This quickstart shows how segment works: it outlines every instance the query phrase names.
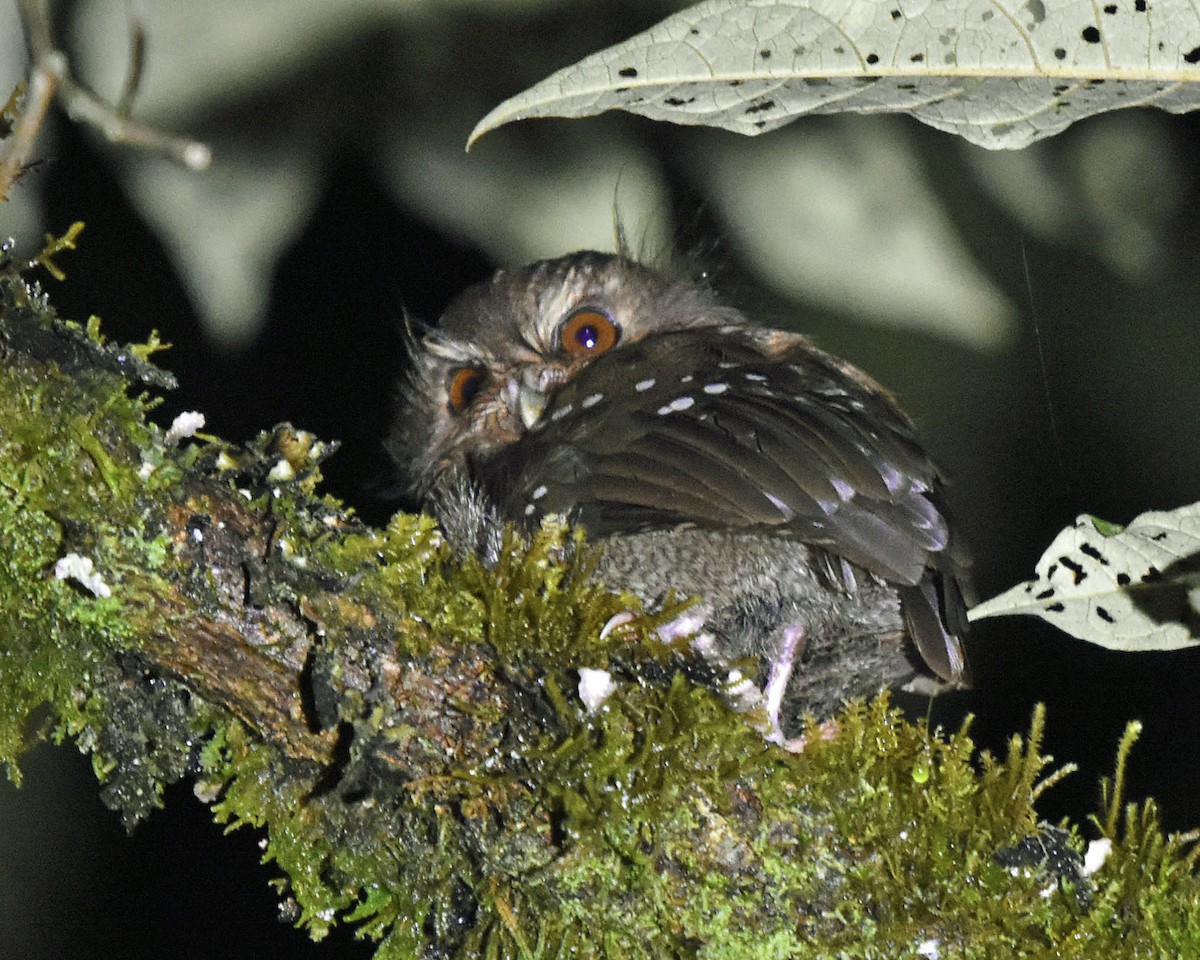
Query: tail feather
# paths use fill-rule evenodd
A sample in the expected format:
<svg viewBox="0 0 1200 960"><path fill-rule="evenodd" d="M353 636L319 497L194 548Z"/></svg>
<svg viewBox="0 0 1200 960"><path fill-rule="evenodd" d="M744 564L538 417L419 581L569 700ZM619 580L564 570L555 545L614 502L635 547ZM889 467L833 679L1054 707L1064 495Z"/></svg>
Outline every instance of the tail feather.
<svg viewBox="0 0 1200 960"><path fill-rule="evenodd" d="M902 615L909 635L929 668L948 684L957 687L970 687L971 679L962 640L966 631L966 606L962 590L956 578L929 569L919 584L899 588Z"/></svg>

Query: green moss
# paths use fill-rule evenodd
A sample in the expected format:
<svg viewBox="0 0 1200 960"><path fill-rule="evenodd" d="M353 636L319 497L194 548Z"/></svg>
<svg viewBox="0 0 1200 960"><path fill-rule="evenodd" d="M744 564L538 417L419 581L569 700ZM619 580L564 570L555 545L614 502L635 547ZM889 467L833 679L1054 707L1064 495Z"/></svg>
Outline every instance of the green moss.
<svg viewBox="0 0 1200 960"><path fill-rule="evenodd" d="M85 225L81 222L75 221L61 237L47 234L44 246L34 261L46 270L54 279L61 281L65 279L65 274L58 266L54 259L59 253L76 250L76 241L83 230ZM94 326L98 332L98 320ZM91 323L88 330L91 332Z"/></svg>
<svg viewBox="0 0 1200 960"><path fill-rule="evenodd" d="M0 386L0 516L3 574L0 578L0 689L6 691L0 711L0 755L11 778L18 778L15 762L25 743L25 718L41 703L48 700L71 733L87 723L74 690L103 653L124 647L131 639L128 623L121 615L126 601L117 596L124 574L161 564L162 549L141 511L140 447L148 444L145 399L109 387L104 379L45 367L25 369L15 360L8 359ZM0 281L4 310L10 316L23 317L37 335L57 322L46 306L12 276ZM74 581L54 578L55 563L69 552L91 559L100 578L115 589L111 598L94 595ZM77 327L71 357L82 350ZM13 328L5 328L5 341L14 336Z"/></svg>

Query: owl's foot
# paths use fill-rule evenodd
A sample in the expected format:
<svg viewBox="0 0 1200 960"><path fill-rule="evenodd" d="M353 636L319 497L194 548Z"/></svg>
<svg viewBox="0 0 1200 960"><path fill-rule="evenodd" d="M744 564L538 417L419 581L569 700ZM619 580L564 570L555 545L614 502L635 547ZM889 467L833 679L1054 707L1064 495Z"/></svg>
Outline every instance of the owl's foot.
<svg viewBox="0 0 1200 960"><path fill-rule="evenodd" d="M657 633L660 640L667 645L671 645L681 639L695 635L698 640L701 635L701 630L706 624L705 617L693 611L684 613L659 627ZM714 642L710 636L708 643Z"/></svg>
<svg viewBox="0 0 1200 960"><path fill-rule="evenodd" d="M730 707L740 713L746 713L762 706L762 693L758 686L737 667L729 667L728 662L722 654L712 633L702 630L696 630L695 626L704 626L703 618L693 617L699 623L680 635L693 634L691 644L693 651L700 655L710 666L726 668L727 672L724 683L720 688ZM689 616L683 615L671 624L676 624Z"/></svg>
<svg viewBox="0 0 1200 960"><path fill-rule="evenodd" d="M691 648L712 666L727 666L727 661L720 649L714 635L703 628L707 625L706 616L691 610L658 628L658 635L664 643L670 644L687 637L691 637ZM761 703L761 690L736 667L730 667L721 691L736 711L745 712L753 709Z"/></svg>
<svg viewBox="0 0 1200 960"><path fill-rule="evenodd" d="M779 645L771 661L766 684L761 688L736 667L729 667L713 634L703 628L707 625L706 617L693 611L683 614L658 628L658 636L665 644L672 644L690 636L692 649L712 666L725 665L728 671L721 691L731 708L743 714L762 709L768 721L762 727L764 739L794 753L802 752L809 739L806 735L789 738L784 734L780 717L784 700L795 665L804 651L807 632L803 624L790 624L784 628ZM601 630L602 638L635 618L631 611L622 611L611 618ZM831 739L837 732L836 722L828 721L820 725L820 739Z"/></svg>
<svg viewBox="0 0 1200 960"><path fill-rule="evenodd" d="M767 681L762 692L763 706L767 714L769 728L764 738L769 742L776 743L790 752L802 753L808 742L808 733L789 738L784 735L780 718L783 702L796 662L803 653L806 639L806 628L800 624L793 624L785 627L781 641L771 662ZM838 726L835 720L822 722L818 728L820 740L832 739L837 735Z"/></svg>
<svg viewBox="0 0 1200 960"><path fill-rule="evenodd" d="M681 615L657 628L656 633L660 641L671 646L678 641L698 634L705 625L705 618L700 614L689 612ZM631 610L624 610L615 614L605 623L600 632L600 638L604 639L617 629L635 620L637 615Z"/></svg>
<svg viewBox="0 0 1200 960"><path fill-rule="evenodd" d="M771 662L768 678L762 692L763 704L768 718L769 730L766 736L768 742L777 743L792 752L802 752L804 745L804 737L790 738L785 737L780 720L780 712L796 660L803 652L806 636L804 625L794 624L785 627L779 646Z"/></svg>

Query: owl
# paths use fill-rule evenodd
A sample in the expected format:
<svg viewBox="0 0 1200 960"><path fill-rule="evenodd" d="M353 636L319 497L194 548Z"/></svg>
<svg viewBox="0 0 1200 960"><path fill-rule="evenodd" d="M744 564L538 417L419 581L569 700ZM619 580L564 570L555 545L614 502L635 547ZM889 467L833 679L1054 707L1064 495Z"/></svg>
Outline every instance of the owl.
<svg viewBox="0 0 1200 960"><path fill-rule="evenodd" d="M783 742L794 735L802 712L831 715L846 696L869 695L920 670L951 686L966 686L962 550L951 528L937 470L892 397L866 374L794 333L757 327L741 312L721 303L707 282L665 275L624 256L582 252L499 273L457 297L434 328L414 337L413 369L401 387L401 408L388 450L414 490L450 525L492 528L509 521L529 527L554 514L579 524L603 550L598 576L652 604L671 592L700 598L678 625L710 663L730 666L726 688L763 702L773 738Z"/></svg>

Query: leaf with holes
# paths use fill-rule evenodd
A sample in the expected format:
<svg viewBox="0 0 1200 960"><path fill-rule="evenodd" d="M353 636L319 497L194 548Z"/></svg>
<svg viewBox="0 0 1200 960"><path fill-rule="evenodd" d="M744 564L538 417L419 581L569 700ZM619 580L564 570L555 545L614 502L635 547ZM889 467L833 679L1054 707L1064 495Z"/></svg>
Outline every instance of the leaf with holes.
<svg viewBox="0 0 1200 960"><path fill-rule="evenodd" d="M677 123L715 126L747 134L763 133L808 113L901 113L990 149L1017 148L1060 132L1076 120L1121 107L1151 105L1182 114L1200 105L1200 10L1189 0L1119 0L1091 3L1059 0L710 0L671 16L645 32L564 69L496 107L474 129L467 145L503 124L532 117L582 117L618 109Z"/></svg>
<svg viewBox="0 0 1200 960"><path fill-rule="evenodd" d="M1035 578L973 608L968 616L972 621L994 616L1018 614L1037 615L1076 637L1113 650L1140 651L1177 649L1200 645L1200 502L1169 512L1145 512L1123 529L1084 514L1056 537L1036 566Z"/></svg>

